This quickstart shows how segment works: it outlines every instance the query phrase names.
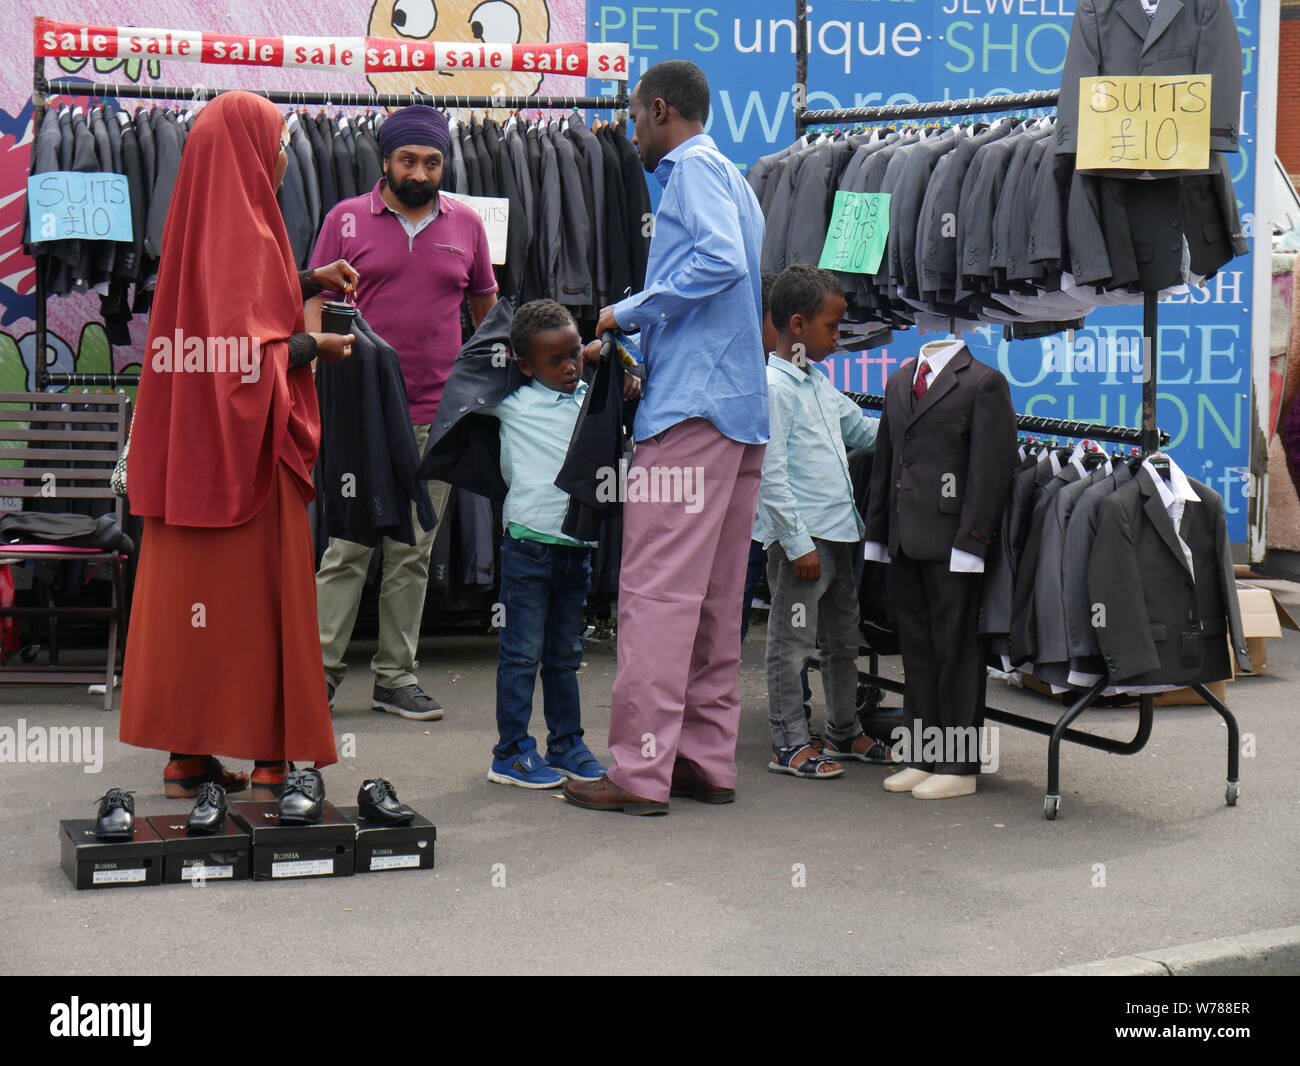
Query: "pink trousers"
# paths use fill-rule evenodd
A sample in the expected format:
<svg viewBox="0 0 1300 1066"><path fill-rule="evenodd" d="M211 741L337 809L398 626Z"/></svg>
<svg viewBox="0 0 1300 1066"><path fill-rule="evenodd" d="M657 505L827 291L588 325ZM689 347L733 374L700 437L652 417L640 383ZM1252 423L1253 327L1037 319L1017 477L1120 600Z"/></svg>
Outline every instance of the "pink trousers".
<svg viewBox="0 0 1300 1066"><path fill-rule="evenodd" d="M627 481L617 631L618 670L613 690L609 742L612 762L607 775L620 789L659 802L668 800L675 757L691 760L707 783L734 788L736 777L735 753L740 713L739 680L741 602L765 446L742 444L723 436L709 421L695 417L637 444Z"/></svg>

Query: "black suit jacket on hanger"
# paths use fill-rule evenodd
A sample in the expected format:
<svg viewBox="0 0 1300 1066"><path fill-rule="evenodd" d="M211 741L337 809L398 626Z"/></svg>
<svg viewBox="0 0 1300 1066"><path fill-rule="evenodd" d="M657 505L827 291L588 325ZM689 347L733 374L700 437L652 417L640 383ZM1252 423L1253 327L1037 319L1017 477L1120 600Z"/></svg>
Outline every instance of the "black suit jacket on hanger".
<svg viewBox="0 0 1300 1066"><path fill-rule="evenodd" d="M1161 0L1154 17L1148 21L1140 0L1079 0L1070 32L1058 104L1057 151L1076 153L1080 78L1097 76L1211 74L1210 148L1215 151L1238 151L1242 82L1242 58L1241 41L1228 0ZM1114 176L1132 178L1134 171L1107 171Z"/></svg>
<svg viewBox="0 0 1300 1066"><path fill-rule="evenodd" d="M1149 472L1141 468L1135 479L1101 502L1098 529L1089 563L1089 596L1104 609L1103 623L1095 629L1110 679L1135 684L1197 684L1230 678L1232 671L1227 634L1242 672L1252 669L1240 616L1222 498L1207 485L1188 479L1201 502L1184 504L1180 535L1194 558L1190 573L1172 523Z"/></svg>
<svg viewBox="0 0 1300 1066"><path fill-rule="evenodd" d="M983 559L988 556L999 530L1013 471L1017 464L1016 419L1006 378L997 370L977 361L964 346L934 379L923 398L913 406L911 391L916 359L907 361L889 377L873 466L869 512L866 518L865 540L885 543L892 557L901 552L918 561L949 562L953 547Z"/></svg>
<svg viewBox="0 0 1300 1066"><path fill-rule="evenodd" d="M331 153L319 122L307 116L305 112L300 112L299 117L310 143L313 166L316 172L322 219L339 200L336 184L334 180Z"/></svg>

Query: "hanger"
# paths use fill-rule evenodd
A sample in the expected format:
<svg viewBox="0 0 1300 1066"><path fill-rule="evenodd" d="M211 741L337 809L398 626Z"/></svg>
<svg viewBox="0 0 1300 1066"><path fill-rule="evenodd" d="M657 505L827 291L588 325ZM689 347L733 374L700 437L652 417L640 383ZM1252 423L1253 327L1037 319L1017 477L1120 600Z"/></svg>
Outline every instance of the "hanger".
<svg viewBox="0 0 1300 1066"><path fill-rule="evenodd" d="M1156 451L1146 457L1158 474L1168 483L1171 478L1171 458L1165 453L1161 451Z"/></svg>

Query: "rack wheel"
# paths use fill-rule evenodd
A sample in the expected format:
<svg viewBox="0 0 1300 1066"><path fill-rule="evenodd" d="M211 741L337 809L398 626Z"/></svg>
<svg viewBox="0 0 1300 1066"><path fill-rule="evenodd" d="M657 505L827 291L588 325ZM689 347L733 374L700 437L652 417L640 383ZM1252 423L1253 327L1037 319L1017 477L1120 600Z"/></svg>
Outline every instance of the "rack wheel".
<svg viewBox="0 0 1300 1066"><path fill-rule="evenodd" d="M1055 820L1060 804L1060 795L1046 794L1044 800L1044 816L1046 820Z"/></svg>
<svg viewBox="0 0 1300 1066"><path fill-rule="evenodd" d="M1226 805L1232 807L1236 806L1239 793L1239 782L1235 781L1228 781L1225 794Z"/></svg>

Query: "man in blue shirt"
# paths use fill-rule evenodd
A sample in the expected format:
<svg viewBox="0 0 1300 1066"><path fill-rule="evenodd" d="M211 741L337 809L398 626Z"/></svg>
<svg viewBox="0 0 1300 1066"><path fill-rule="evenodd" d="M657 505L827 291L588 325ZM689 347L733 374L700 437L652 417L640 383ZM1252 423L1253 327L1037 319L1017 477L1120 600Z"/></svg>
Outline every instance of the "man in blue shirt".
<svg viewBox="0 0 1300 1066"><path fill-rule="evenodd" d="M638 814L666 813L670 793L712 802L734 799L736 737L739 723L740 602L768 427L759 258L765 230L761 210L749 186L703 131L709 111L708 83L698 66L674 59L649 68L634 90L629 104L638 156L665 189L655 218L644 291L602 310L597 331L639 332L647 375L634 426L637 445L626 486L618 623L618 671L612 697L609 745L613 761L605 778L593 783L569 781L564 793L579 806Z"/></svg>

